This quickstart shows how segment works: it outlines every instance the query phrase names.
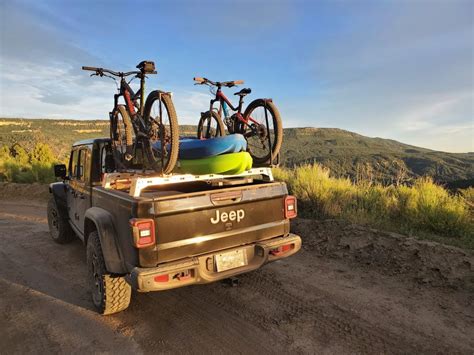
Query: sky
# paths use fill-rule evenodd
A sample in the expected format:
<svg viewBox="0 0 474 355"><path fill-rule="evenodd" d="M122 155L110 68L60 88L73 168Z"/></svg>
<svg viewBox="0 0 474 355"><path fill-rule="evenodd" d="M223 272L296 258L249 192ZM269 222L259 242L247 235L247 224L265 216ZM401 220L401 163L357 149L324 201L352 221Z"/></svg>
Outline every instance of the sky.
<svg viewBox="0 0 474 355"><path fill-rule="evenodd" d="M141 60L148 59L156 63L159 75L151 76L146 87L172 92L180 124L196 124L200 114L208 107L210 95L206 87L193 85L193 76L203 76L213 80L245 80L245 86L253 89L246 102L262 97L271 97L280 110L284 127L336 127L369 136L387 138L422 147L452 152L474 151L474 0L282 1L215 0L135 1L130 0L34 1L0 0L0 117L96 119L107 119L116 89L114 82L106 78L90 77L80 66L99 66L122 71L133 70ZM226 89L228 97L236 90Z"/></svg>

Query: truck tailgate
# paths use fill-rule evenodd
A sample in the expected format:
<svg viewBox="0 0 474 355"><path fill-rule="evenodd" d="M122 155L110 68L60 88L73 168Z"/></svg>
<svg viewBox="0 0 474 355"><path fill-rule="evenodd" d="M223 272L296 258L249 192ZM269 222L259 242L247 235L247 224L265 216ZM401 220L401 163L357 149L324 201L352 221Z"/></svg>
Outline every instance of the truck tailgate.
<svg viewBox="0 0 474 355"><path fill-rule="evenodd" d="M211 252L284 235L289 233L289 222L284 216L284 198L288 194L285 183L266 183L184 194L156 198L153 203L153 214L155 219L156 247L140 250L140 265L145 266L153 266L160 263Z"/></svg>

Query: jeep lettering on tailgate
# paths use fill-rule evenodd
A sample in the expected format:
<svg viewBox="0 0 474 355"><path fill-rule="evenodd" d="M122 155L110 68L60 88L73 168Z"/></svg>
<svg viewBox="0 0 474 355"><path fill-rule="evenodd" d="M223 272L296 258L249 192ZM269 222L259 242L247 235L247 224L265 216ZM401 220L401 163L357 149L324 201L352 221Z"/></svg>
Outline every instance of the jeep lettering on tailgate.
<svg viewBox="0 0 474 355"><path fill-rule="evenodd" d="M218 210L216 210L216 215L214 218L210 218L210 220L212 224L216 224L220 222L235 221L240 222L245 216L245 211L242 209L240 209L236 211L230 211L229 213L225 212L221 212Z"/></svg>

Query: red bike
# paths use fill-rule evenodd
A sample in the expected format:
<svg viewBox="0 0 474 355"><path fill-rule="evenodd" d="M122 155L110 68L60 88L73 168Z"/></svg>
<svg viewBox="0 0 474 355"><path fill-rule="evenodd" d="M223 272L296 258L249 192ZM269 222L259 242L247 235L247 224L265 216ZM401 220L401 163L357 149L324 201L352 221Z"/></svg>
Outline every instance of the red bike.
<svg viewBox="0 0 474 355"><path fill-rule="evenodd" d="M202 113L199 121L197 134L200 139L212 138L218 136L224 136L226 133L226 127L229 134L240 133L246 138L248 146L248 150L256 164L273 164L281 148L283 133L281 118L278 110L271 99L257 99L251 102L242 115L242 110L245 96L251 93L251 88L245 88L234 94L239 96L239 103L235 108L222 91L222 87L226 87L230 88L244 83L242 80L222 82L214 82L205 78L195 77L194 80L198 85L207 85L211 87L211 93L216 96L210 100L210 110ZM214 108L215 102L218 102L218 109ZM230 116L229 109L234 113Z"/></svg>
<svg viewBox="0 0 474 355"><path fill-rule="evenodd" d="M170 93L158 90L152 91L145 100L145 80L147 74L156 74L155 65L152 61L143 61L137 65L138 71L122 72L113 71L109 69L83 66L82 69L95 72L90 76L107 77L119 82L118 93L114 95L114 107L109 114L110 122L110 133L112 144L112 150L117 170L125 170L131 168L146 168L144 156L146 156L149 166L156 171L166 174L171 173L177 161L179 146L179 128L176 113ZM140 79L140 89L135 93L129 85L134 78ZM124 97L125 105L119 103L119 97ZM127 82L126 78L132 76L131 80Z"/></svg>

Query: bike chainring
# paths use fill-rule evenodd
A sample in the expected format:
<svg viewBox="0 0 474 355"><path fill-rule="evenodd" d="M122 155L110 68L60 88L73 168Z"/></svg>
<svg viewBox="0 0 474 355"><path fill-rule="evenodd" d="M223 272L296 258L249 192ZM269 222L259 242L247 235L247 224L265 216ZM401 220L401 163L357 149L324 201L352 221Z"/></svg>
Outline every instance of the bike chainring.
<svg viewBox="0 0 474 355"><path fill-rule="evenodd" d="M267 138L267 131L265 126L261 125L252 124L252 129L255 129L260 139L264 139Z"/></svg>
<svg viewBox="0 0 474 355"><path fill-rule="evenodd" d="M226 117L224 120L224 124L225 124L228 130L229 134L233 134L235 130L234 129L234 119L231 117Z"/></svg>
<svg viewBox="0 0 474 355"><path fill-rule="evenodd" d="M160 125L154 120L153 120L148 131L148 138L152 141L154 142L160 139L160 133L159 135L160 129Z"/></svg>

